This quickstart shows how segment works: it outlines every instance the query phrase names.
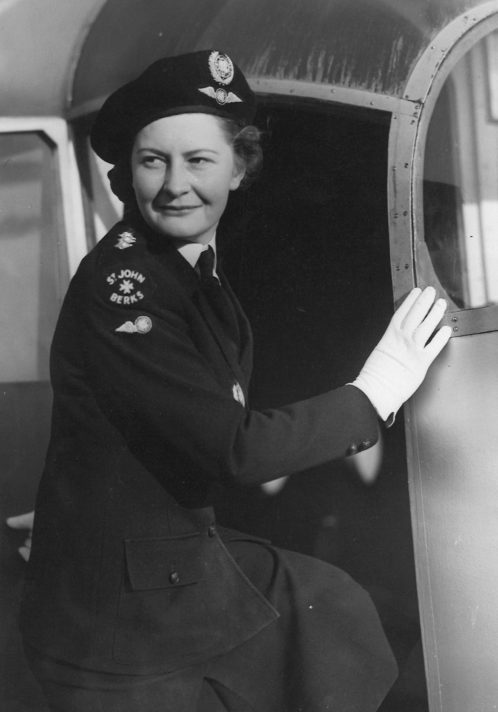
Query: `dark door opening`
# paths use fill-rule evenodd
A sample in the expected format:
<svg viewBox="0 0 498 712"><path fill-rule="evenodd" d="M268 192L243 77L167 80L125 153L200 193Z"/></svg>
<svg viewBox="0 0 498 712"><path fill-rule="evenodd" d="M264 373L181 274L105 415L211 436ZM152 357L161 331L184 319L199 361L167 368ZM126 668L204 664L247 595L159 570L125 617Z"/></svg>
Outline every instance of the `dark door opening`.
<svg viewBox="0 0 498 712"><path fill-rule="evenodd" d="M248 192L235 195L223 222L220 236L225 268L253 326L255 338L255 366L251 406L259 408L282 405L352 381L384 330L393 311L387 216L387 154L389 115L380 112L343 109L317 104L297 108L295 103L270 103L261 109L258 122L265 135L265 165L259 180ZM427 702L421 649L411 532L403 421L400 413L392 429L382 431L383 455L378 477L367 486L345 459L291 477L277 494L267 495L261 488L246 490L234 488L218 503L218 518L227 525L271 539L274 544L323 559L346 570L372 594L400 665L400 681L382 709L427 710Z"/></svg>

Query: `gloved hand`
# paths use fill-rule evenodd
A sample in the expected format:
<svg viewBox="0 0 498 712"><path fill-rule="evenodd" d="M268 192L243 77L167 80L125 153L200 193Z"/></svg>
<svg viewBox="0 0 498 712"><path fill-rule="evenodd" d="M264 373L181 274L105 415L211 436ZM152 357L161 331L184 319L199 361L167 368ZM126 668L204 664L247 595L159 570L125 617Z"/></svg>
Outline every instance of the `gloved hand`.
<svg viewBox="0 0 498 712"><path fill-rule="evenodd" d="M445 299L439 299L434 303L436 293L434 288L428 287L423 291L418 288L413 289L395 313L384 335L367 360L359 375L352 384L364 392L370 400L383 420L395 415L400 406L415 392L422 382L430 365L451 337L451 328L446 325L436 332L430 343L426 344L446 311Z"/></svg>

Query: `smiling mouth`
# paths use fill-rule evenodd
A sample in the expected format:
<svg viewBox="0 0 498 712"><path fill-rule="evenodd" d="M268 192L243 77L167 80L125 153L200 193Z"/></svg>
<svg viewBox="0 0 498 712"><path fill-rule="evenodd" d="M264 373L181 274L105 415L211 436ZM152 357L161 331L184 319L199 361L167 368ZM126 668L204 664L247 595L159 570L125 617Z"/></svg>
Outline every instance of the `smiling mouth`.
<svg viewBox="0 0 498 712"><path fill-rule="evenodd" d="M167 206L159 206L158 211L162 213L176 215L180 215L185 214L197 209L202 206L197 205L183 206L171 206L165 205Z"/></svg>

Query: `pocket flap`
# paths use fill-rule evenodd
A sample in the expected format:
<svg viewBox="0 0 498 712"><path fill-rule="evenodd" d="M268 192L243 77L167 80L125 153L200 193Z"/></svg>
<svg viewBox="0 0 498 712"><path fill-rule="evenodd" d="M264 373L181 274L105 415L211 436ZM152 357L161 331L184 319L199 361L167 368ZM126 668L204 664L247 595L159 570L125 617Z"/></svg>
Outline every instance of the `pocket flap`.
<svg viewBox="0 0 498 712"><path fill-rule="evenodd" d="M174 588L194 584L204 578L204 558L202 554L203 537L200 533L181 537L131 540L125 540L125 552L127 571L132 590L147 590L163 588Z"/></svg>

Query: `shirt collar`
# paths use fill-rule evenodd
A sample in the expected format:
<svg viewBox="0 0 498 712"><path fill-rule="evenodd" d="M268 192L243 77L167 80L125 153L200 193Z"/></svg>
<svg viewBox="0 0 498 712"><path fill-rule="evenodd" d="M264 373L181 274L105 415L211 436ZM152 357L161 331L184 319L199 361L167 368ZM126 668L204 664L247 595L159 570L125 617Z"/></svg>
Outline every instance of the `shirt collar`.
<svg viewBox="0 0 498 712"><path fill-rule="evenodd" d="M192 243L186 243L177 248L177 250L188 263L195 269L196 265L201 253L207 249L210 245L212 247L215 255L214 275L217 276L217 261L216 238L214 235L210 242L206 244Z"/></svg>

